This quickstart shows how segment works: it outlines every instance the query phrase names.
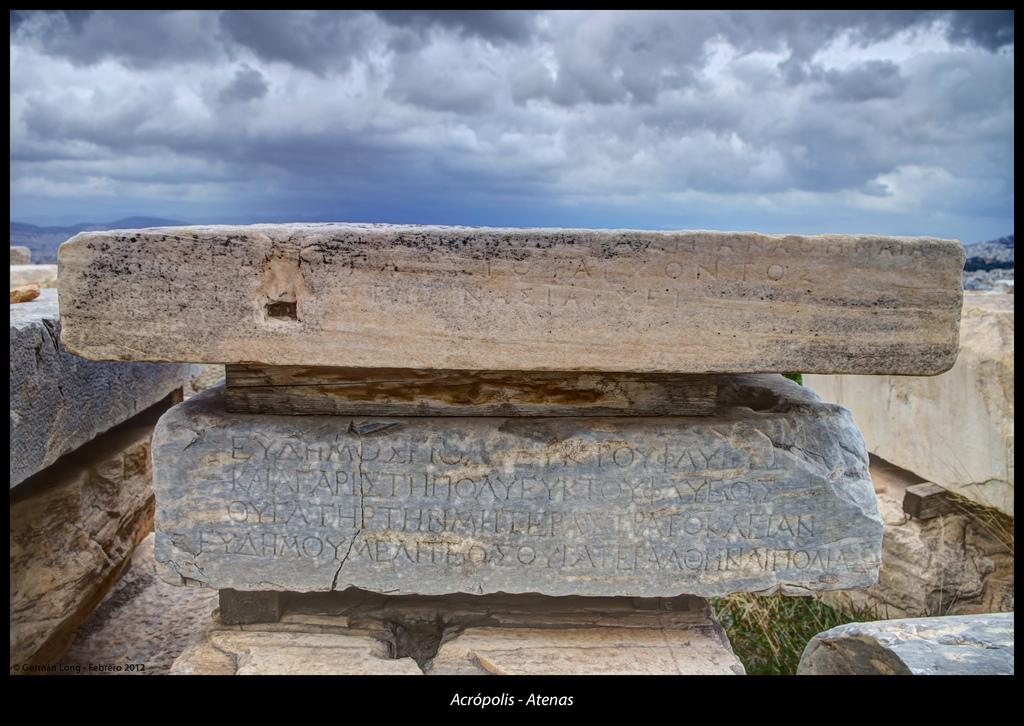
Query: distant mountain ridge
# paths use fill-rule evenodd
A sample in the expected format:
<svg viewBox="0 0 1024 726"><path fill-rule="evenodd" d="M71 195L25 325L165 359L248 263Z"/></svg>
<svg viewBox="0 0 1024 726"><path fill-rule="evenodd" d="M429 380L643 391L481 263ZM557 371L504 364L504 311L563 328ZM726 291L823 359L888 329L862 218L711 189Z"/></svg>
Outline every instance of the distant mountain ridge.
<svg viewBox="0 0 1024 726"><path fill-rule="evenodd" d="M1014 234L995 239L976 243L964 246L967 258L964 270L969 272L983 270L1014 269Z"/></svg>
<svg viewBox="0 0 1024 726"><path fill-rule="evenodd" d="M186 224L180 221L160 218L136 216L124 218L108 223L79 223L67 226L41 226L10 221L10 244L25 246L31 250L33 263L44 264L55 264L57 248L65 241L79 232L118 229L135 229L148 227L179 226Z"/></svg>

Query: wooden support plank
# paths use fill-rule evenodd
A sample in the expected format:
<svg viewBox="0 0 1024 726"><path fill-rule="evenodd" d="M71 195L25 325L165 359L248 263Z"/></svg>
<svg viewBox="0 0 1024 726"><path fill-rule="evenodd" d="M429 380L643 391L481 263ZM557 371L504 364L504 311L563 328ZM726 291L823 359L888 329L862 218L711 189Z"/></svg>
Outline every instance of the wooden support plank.
<svg viewBox="0 0 1024 726"><path fill-rule="evenodd" d="M233 413L313 415L486 416L590 416L613 415L654 416L702 416L714 411L717 389L716 376L637 373L596 373L374 369L230 364L226 366L227 410Z"/></svg>
<svg viewBox="0 0 1024 726"><path fill-rule="evenodd" d="M955 511L955 507L949 492L943 488L933 483L926 482L908 487L905 492L903 502L903 508L904 512L918 519L929 519Z"/></svg>

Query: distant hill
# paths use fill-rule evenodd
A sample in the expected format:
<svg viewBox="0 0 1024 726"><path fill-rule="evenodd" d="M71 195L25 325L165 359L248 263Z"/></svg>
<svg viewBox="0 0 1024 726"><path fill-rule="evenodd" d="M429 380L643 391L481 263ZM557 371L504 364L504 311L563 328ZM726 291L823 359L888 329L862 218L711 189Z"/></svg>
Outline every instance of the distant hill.
<svg viewBox="0 0 1024 726"><path fill-rule="evenodd" d="M994 270L999 269L1014 269L1014 235L1009 235L1001 238L971 244L964 247L967 257L964 271Z"/></svg>
<svg viewBox="0 0 1024 726"><path fill-rule="evenodd" d="M45 227L24 223L10 222L10 244L25 246L31 250L33 263L43 264L56 262L56 254L58 246L78 232L115 229L126 229L167 226L179 226L186 223L180 221L146 217L130 217L107 223L82 223L61 227Z"/></svg>

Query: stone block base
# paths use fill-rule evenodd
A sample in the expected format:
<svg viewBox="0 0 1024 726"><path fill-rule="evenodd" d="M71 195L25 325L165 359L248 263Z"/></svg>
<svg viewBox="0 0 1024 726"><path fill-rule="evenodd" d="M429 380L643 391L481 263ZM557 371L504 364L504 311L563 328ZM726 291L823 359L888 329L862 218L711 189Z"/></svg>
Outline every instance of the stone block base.
<svg viewBox="0 0 1024 726"><path fill-rule="evenodd" d="M173 663L171 674L376 674L479 675L668 674L679 675L744 674L743 668L704 599L688 596L660 599L527 595L384 596L350 588L337 594L283 594L283 614L279 623L227 626L217 620Z"/></svg>

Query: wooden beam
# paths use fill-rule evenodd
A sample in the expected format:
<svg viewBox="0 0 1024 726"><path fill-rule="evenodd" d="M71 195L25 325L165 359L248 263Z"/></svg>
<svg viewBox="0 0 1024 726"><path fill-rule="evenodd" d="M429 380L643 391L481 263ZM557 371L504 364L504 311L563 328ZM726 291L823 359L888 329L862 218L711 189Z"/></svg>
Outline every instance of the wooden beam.
<svg viewBox="0 0 1024 726"><path fill-rule="evenodd" d="M952 512L956 509L949 492L941 487L933 483L926 482L908 487L905 491L903 502L903 508L904 512L918 519L928 519Z"/></svg>
<svg viewBox="0 0 1024 726"><path fill-rule="evenodd" d="M715 407L717 384L714 375L686 375L639 373L597 373L375 369L230 364L226 366L227 410L233 413L327 415L484 416L595 416L606 415L665 416L708 416Z"/></svg>

